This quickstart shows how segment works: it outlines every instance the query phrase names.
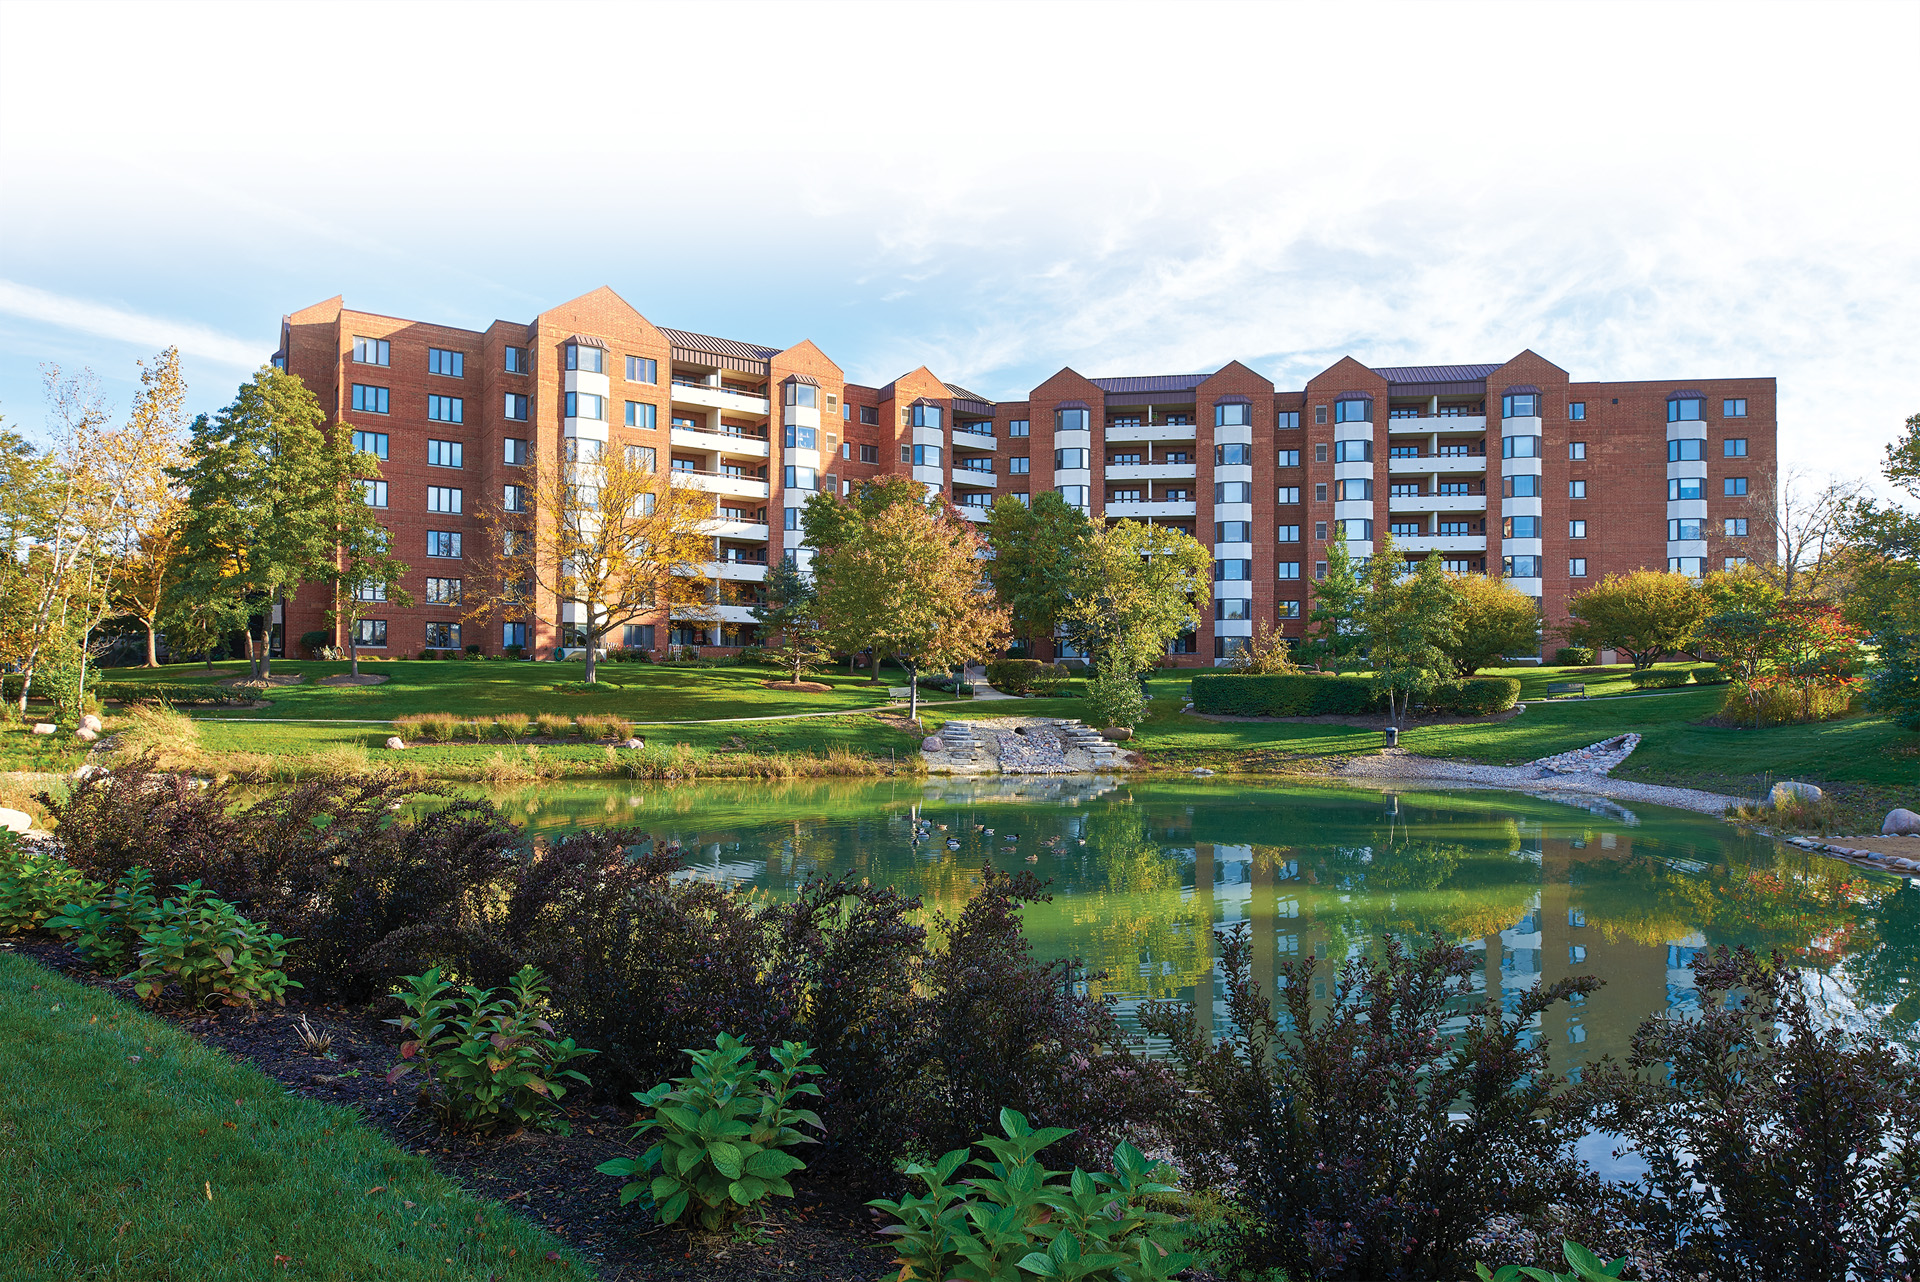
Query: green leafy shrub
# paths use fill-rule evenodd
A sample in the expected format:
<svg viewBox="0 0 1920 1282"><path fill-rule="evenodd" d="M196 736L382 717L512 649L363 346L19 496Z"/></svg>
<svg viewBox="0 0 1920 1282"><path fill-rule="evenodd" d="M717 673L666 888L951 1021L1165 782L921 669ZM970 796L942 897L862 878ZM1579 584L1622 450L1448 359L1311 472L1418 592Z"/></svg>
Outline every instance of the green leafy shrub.
<svg viewBox="0 0 1920 1282"><path fill-rule="evenodd" d="M1147 701L1138 680L1125 674L1102 668L1086 682L1087 716L1093 726L1133 729L1145 716Z"/></svg>
<svg viewBox="0 0 1920 1282"><path fill-rule="evenodd" d="M1635 687L1641 689L1659 689L1676 688L1689 684L1692 678L1692 670L1669 668L1667 669L1644 669L1631 672L1628 678Z"/></svg>
<svg viewBox="0 0 1920 1282"><path fill-rule="evenodd" d="M1475 1263L1476 1277L1480 1282L1612 1282L1620 1277L1628 1257L1622 1256L1610 1262L1603 1262L1589 1250L1574 1241L1563 1241L1562 1251L1570 1270L1564 1273L1545 1268L1507 1264L1496 1271L1490 1271L1484 1263Z"/></svg>
<svg viewBox="0 0 1920 1282"><path fill-rule="evenodd" d="M1516 678L1493 677L1478 677L1438 682L1422 696L1422 702L1427 711L1453 713L1461 715L1487 715L1511 709L1517 703L1521 690L1521 682Z"/></svg>
<svg viewBox="0 0 1920 1282"><path fill-rule="evenodd" d="M1694 682L1700 685L1725 684L1731 680L1731 675L1726 668L1719 664L1708 664L1694 667L1690 670Z"/></svg>
<svg viewBox="0 0 1920 1282"><path fill-rule="evenodd" d="M1346 674L1244 675L1227 673L1196 675L1191 684L1194 711L1221 715L1272 716L1359 715L1382 710L1383 697L1373 690L1369 676Z"/></svg>
<svg viewBox="0 0 1920 1282"><path fill-rule="evenodd" d="M1037 697L1051 697L1063 693L1074 678L1074 672L1067 664L1055 663L1044 663L1030 680L1030 693Z"/></svg>
<svg viewBox="0 0 1920 1282"><path fill-rule="evenodd" d="M989 662L985 667L986 682L1000 692L1012 695L1024 695L1030 692L1034 678L1045 665L1037 660L1025 658L1006 658Z"/></svg>
<svg viewBox="0 0 1920 1282"><path fill-rule="evenodd" d="M656 1140L641 1158L612 1160L596 1168L600 1173L630 1178L620 1194L622 1206L649 1192L660 1224L672 1224L689 1217L709 1231L722 1229L750 1208L772 1196L792 1197L793 1191L786 1177L806 1165L786 1150L798 1144L819 1142L798 1127L824 1128L815 1112L790 1106L795 1097L821 1095L819 1087L800 1079L820 1073L804 1043L788 1042L770 1052L775 1069L756 1069L751 1048L722 1032L711 1051L688 1050L693 1072L634 1096L653 1116L637 1118L633 1127L641 1136L653 1135ZM644 1184L640 1178L657 1169L659 1173Z"/></svg>
<svg viewBox="0 0 1920 1282"><path fill-rule="evenodd" d="M607 694L616 693L623 689L621 685L602 680L591 682L582 680L552 683L548 688L551 692L573 694Z"/></svg>
<svg viewBox="0 0 1920 1282"><path fill-rule="evenodd" d="M877 1199L868 1203L896 1222L880 1231L894 1239L901 1279L926 1282L966 1279L981 1282L1025 1282L1025 1275L1097 1282L1146 1282L1171 1278L1195 1263L1195 1255L1180 1250L1175 1216L1152 1208L1151 1201L1179 1192L1169 1169L1150 1162L1128 1142L1115 1147L1111 1172L1051 1171L1038 1160L1040 1151L1073 1133L1066 1128L1033 1129L1021 1113L1004 1108L999 1115L1004 1137L984 1136L975 1143L989 1155L969 1163L982 1173L955 1184L952 1179L968 1160L969 1149L955 1149L931 1164L911 1161L903 1170L926 1190L897 1200Z"/></svg>
<svg viewBox="0 0 1920 1282"><path fill-rule="evenodd" d="M139 946L141 933L156 920L160 909L151 876L144 868L130 869L108 893L64 904L59 913L47 919L46 926L71 943L83 959L96 970L118 972Z"/></svg>
<svg viewBox="0 0 1920 1282"><path fill-rule="evenodd" d="M1554 666L1573 667L1588 667L1594 664L1597 656L1594 648L1583 646L1557 648L1553 656Z"/></svg>
<svg viewBox="0 0 1920 1282"><path fill-rule="evenodd" d="M157 1001L168 980L177 983L192 1006L199 1008L215 997L227 1005L252 1008L262 1000L283 1004L288 987L302 987L283 973L289 940L245 918L233 904L217 898L196 881L176 887L182 894L162 901L139 932L138 967L127 978L135 981L135 990L144 1000Z"/></svg>
<svg viewBox="0 0 1920 1282"><path fill-rule="evenodd" d="M64 860L54 855L23 849L14 835L7 832L0 841L0 938L39 929L69 901L87 902L98 895L102 887Z"/></svg>
<svg viewBox="0 0 1920 1282"><path fill-rule="evenodd" d="M486 1133L510 1119L522 1126L542 1126L566 1135L570 1127L554 1107L567 1090L561 1078L586 1083L586 1075L562 1065L595 1052L555 1036L552 1024L545 1017L548 1000L546 980L532 965L523 965L503 991L472 986L457 987L443 978L438 966L408 980L412 989L394 992L410 1013L387 1021L411 1036L401 1047L402 1060L386 1077L392 1083L422 1063L435 1090L434 1105L453 1129Z"/></svg>
<svg viewBox="0 0 1920 1282"><path fill-rule="evenodd" d="M210 683L196 684L132 681L101 681L90 688L102 701L119 703L162 702L175 706L200 706L244 704L252 701L254 695Z"/></svg>

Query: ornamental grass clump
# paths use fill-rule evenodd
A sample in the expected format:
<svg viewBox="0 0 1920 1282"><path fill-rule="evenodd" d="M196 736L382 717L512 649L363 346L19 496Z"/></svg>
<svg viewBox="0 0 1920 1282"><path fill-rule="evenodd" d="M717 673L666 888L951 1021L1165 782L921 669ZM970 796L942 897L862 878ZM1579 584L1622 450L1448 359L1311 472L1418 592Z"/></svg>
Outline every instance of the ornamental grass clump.
<svg viewBox="0 0 1920 1282"><path fill-rule="evenodd" d="M596 740L619 739L624 740L631 733L631 723L625 718L612 714L586 714L578 717L577 722L580 734L586 738Z"/></svg>
<svg viewBox="0 0 1920 1282"><path fill-rule="evenodd" d="M536 734L540 737L552 739L561 739L569 737L573 732L574 719L566 714L540 713L535 719Z"/></svg>
<svg viewBox="0 0 1920 1282"><path fill-rule="evenodd" d="M522 713L507 713L495 717L494 724L498 733L510 741L517 741L525 735L530 724L529 715Z"/></svg>
<svg viewBox="0 0 1920 1282"><path fill-rule="evenodd" d="M549 1003L546 979L532 965L523 965L503 991L451 984L436 967L408 979L411 988L393 993L407 1008L408 1015L385 1021L411 1036L400 1047L402 1062L386 1075L391 1083L424 1064L433 1105L452 1129L486 1134L509 1122L569 1133L569 1125L556 1107L567 1090L563 1078L585 1084L585 1074L563 1065L596 1052L577 1046L571 1038L559 1039L545 1015Z"/></svg>
<svg viewBox="0 0 1920 1282"><path fill-rule="evenodd" d="M820 1141L799 1128L824 1129L816 1112L792 1106L799 1096L820 1097L820 1087L801 1079L821 1073L806 1045L790 1041L768 1052L776 1067L756 1069L752 1048L722 1032L711 1050L687 1050L693 1072L633 1096L650 1115L635 1119L634 1131L655 1141L639 1159L614 1159L596 1168L600 1173L630 1178L619 1194L622 1206L647 1193L663 1226L689 1219L708 1231L721 1231L758 1204L774 1196L794 1196L787 1176L806 1165L786 1149Z"/></svg>

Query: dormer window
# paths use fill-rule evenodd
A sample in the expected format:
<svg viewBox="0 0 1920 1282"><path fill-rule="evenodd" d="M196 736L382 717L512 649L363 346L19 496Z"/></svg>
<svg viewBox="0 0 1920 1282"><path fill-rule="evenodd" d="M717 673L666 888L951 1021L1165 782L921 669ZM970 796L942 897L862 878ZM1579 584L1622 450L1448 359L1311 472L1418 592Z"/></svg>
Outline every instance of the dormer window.
<svg viewBox="0 0 1920 1282"><path fill-rule="evenodd" d="M1335 423L1354 422L1371 422L1372 401L1365 399L1349 399L1337 401L1335 407Z"/></svg>
<svg viewBox="0 0 1920 1282"><path fill-rule="evenodd" d="M599 373L604 371L604 363L605 353L603 349L580 343L568 343L565 350L565 365L567 369Z"/></svg>
<svg viewBox="0 0 1920 1282"><path fill-rule="evenodd" d="M1688 422L1699 421L1702 417L1703 400L1699 398L1673 398L1668 400L1668 422Z"/></svg>
<svg viewBox="0 0 1920 1282"><path fill-rule="evenodd" d="M1539 417L1539 395L1531 393L1518 393L1504 396L1502 402L1502 414L1504 418Z"/></svg>

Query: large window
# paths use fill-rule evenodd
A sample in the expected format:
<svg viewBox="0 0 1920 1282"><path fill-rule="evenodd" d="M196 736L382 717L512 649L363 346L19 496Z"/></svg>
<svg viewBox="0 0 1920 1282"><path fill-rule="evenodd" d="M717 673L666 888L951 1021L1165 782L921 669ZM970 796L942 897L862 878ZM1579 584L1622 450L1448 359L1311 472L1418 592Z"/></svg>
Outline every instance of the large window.
<svg viewBox="0 0 1920 1282"><path fill-rule="evenodd" d="M1243 557L1215 560L1213 577L1216 582L1239 581L1247 581L1251 579L1251 560Z"/></svg>
<svg viewBox="0 0 1920 1282"><path fill-rule="evenodd" d="M1242 403L1224 403L1215 406L1215 426L1245 426L1251 423L1251 405Z"/></svg>
<svg viewBox="0 0 1920 1282"><path fill-rule="evenodd" d="M1335 422L1370 422L1372 417L1372 401L1364 399L1339 400L1335 406Z"/></svg>
<svg viewBox="0 0 1920 1282"><path fill-rule="evenodd" d="M1504 576L1514 578L1540 578L1540 558L1532 555L1503 557L1502 567Z"/></svg>
<svg viewBox="0 0 1920 1282"><path fill-rule="evenodd" d="M1252 456L1252 446L1248 444L1228 444L1216 446L1216 465L1222 466L1231 465L1251 465L1253 461ZM1221 406L1222 409L1231 407ZM1134 461L1138 462L1137 455Z"/></svg>
<svg viewBox="0 0 1920 1282"><path fill-rule="evenodd" d="M383 508L388 507L388 483L381 480L362 479L358 482L362 489L363 499L368 507Z"/></svg>
<svg viewBox="0 0 1920 1282"><path fill-rule="evenodd" d="M1540 457L1540 446L1542 438L1536 435L1518 435L1502 437L1502 458L1531 458Z"/></svg>
<svg viewBox="0 0 1920 1282"><path fill-rule="evenodd" d="M641 357L629 355L625 359L625 373L626 381L633 383L656 384L658 380L657 359Z"/></svg>
<svg viewBox="0 0 1920 1282"><path fill-rule="evenodd" d="M1697 438L1682 438L1668 441L1668 462L1681 461L1699 461L1703 459L1705 442Z"/></svg>
<svg viewBox="0 0 1920 1282"><path fill-rule="evenodd" d="M784 486L788 489L817 490L817 469L788 466L784 470Z"/></svg>
<svg viewBox="0 0 1920 1282"><path fill-rule="evenodd" d="M1670 519L1668 523L1668 541L1698 541L1704 538L1704 522L1699 519Z"/></svg>
<svg viewBox="0 0 1920 1282"><path fill-rule="evenodd" d="M1669 480L1669 501L1697 500L1704 499L1704 481L1699 478L1674 478Z"/></svg>
<svg viewBox="0 0 1920 1282"><path fill-rule="evenodd" d="M808 408L818 408L818 389L815 385L796 381L789 381L785 386L785 405Z"/></svg>
<svg viewBox="0 0 1920 1282"><path fill-rule="evenodd" d="M428 464L432 466L459 468L463 466L463 445L459 442L431 439L428 442Z"/></svg>
<svg viewBox="0 0 1920 1282"><path fill-rule="evenodd" d="M1539 397L1534 394L1514 394L1504 396L1502 402L1502 418L1539 417Z"/></svg>
<svg viewBox="0 0 1920 1282"><path fill-rule="evenodd" d="M1540 537L1540 518L1535 516L1514 516L1503 519L1503 537L1509 539L1532 539Z"/></svg>
<svg viewBox="0 0 1920 1282"><path fill-rule="evenodd" d="M1215 543L1242 543L1251 541L1251 523L1242 521L1216 521Z"/></svg>
<svg viewBox="0 0 1920 1282"><path fill-rule="evenodd" d="M528 372L528 366L526 350L522 348L508 345L504 350L504 371L510 373L524 374Z"/></svg>
<svg viewBox="0 0 1920 1282"><path fill-rule="evenodd" d="M520 621L509 621L502 624L502 648L524 650L528 644L528 624Z"/></svg>
<svg viewBox="0 0 1920 1282"><path fill-rule="evenodd" d="M390 345L388 340L356 336L353 340L353 359L355 363L382 366L390 366Z"/></svg>
<svg viewBox="0 0 1920 1282"><path fill-rule="evenodd" d="M565 394L565 417L601 421L605 420L604 398L596 394L569 392Z"/></svg>
<svg viewBox="0 0 1920 1282"><path fill-rule="evenodd" d="M656 624L628 624L623 627L622 643L625 648L651 649L655 646Z"/></svg>
<svg viewBox="0 0 1920 1282"><path fill-rule="evenodd" d="M353 384L351 391L351 406L354 412L384 414L389 413L389 388L371 385Z"/></svg>
<svg viewBox="0 0 1920 1282"><path fill-rule="evenodd" d="M459 514L462 510L462 489L455 487L429 486L427 490L428 510L435 513Z"/></svg>
<svg viewBox="0 0 1920 1282"><path fill-rule="evenodd" d="M1704 571L1705 557L1669 557L1668 562L1669 572L1682 573L1694 578L1700 577Z"/></svg>
<svg viewBox="0 0 1920 1282"><path fill-rule="evenodd" d="M1507 497L1538 497L1540 493L1540 476L1528 474L1503 477L1503 495Z"/></svg>
<svg viewBox="0 0 1920 1282"><path fill-rule="evenodd" d="M1215 504L1251 503L1251 483L1235 481L1215 482Z"/></svg>
<svg viewBox="0 0 1920 1282"><path fill-rule="evenodd" d="M649 446L627 445L624 454L626 466L631 469L647 473L657 472L657 448Z"/></svg>
<svg viewBox="0 0 1920 1282"><path fill-rule="evenodd" d="M813 450L817 448L817 429L798 425L788 425L785 429L785 447L791 449L795 448Z"/></svg>
<svg viewBox="0 0 1920 1282"><path fill-rule="evenodd" d="M364 618L357 621L355 627L354 642L357 646L383 648L387 645L388 620Z"/></svg>
<svg viewBox="0 0 1920 1282"><path fill-rule="evenodd" d="M463 398L431 395L428 398L428 417L430 421L458 423L463 422Z"/></svg>
<svg viewBox="0 0 1920 1282"><path fill-rule="evenodd" d="M389 434L355 430L351 435L351 444L354 451L368 453L383 461L388 458Z"/></svg>
<svg viewBox="0 0 1920 1282"><path fill-rule="evenodd" d="M1373 457L1373 449L1371 441L1339 441L1334 443L1333 458L1335 462L1364 462L1371 461Z"/></svg>
<svg viewBox="0 0 1920 1282"><path fill-rule="evenodd" d="M1057 486L1057 491L1067 505L1085 510L1088 505L1088 487L1077 485Z"/></svg>
<svg viewBox="0 0 1920 1282"><path fill-rule="evenodd" d="M1248 620L1251 616L1251 599L1242 597L1220 598L1215 600L1216 620L1229 621Z"/></svg>
<svg viewBox="0 0 1920 1282"><path fill-rule="evenodd" d="M1342 528L1350 541L1372 541L1374 526L1373 520L1353 518L1335 522L1336 526Z"/></svg>
<svg viewBox="0 0 1920 1282"><path fill-rule="evenodd" d="M528 458L528 441L523 438L504 438L503 443L504 449L503 462L508 465L524 465Z"/></svg>
<svg viewBox="0 0 1920 1282"><path fill-rule="evenodd" d="M1685 399L1673 399L1668 402L1668 422L1697 421L1702 418L1702 400L1687 398Z"/></svg>
<svg viewBox="0 0 1920 1282"><path fill-rule="evenodd" d="M1362 478L1342 480L1335 483L1335 501L1351 501L1370 500L1373 495L1373 484L1371 480Z"/></svg>
<svg viewBox="0 0 1920 1282"><path fill-rule="evenodd" d="M933 445L914 445L912 455L912 465L937 468L941 466L942 447Z"/></svg>
<svg viewBox="0 0 1920 1282"><path fill-rule="evenodd" d="M461 534L456 532L428 530L427 535L427 550L426 555L430 558L448 558L457 559L461 557Z"/></svg>
<svg viewBox="0 0 1920 1282"><path fill-rule="evenodd" d="M926 405L916 405L911 407L910 422L911 426L935 429L942 429L943 423L942 409L938 406Z"/></svg>
<svg viewBox="0 0 1920 1282"><path fill-rule="evenodd" d="M464 377L464 353L443 349L429 348L429 374L453 377Z"/></svg>
<svg viewBox="0 0 1920 1282"><path fill-rule="evenodd" d="M504 485L503 490L503 510L510 513L523 513L528 510L527 487L520 485Z"/></svg>
<svg viewBox="0 0 1920 1282"><path fill-rule="evenodd" d="M509 421L525 421L528 417L528 397L523 394L504 393L503 416Z"/></svg>
<svg viewBox="0 0 1920 1282"><path fill-rule="evenodd" d="M459 604L462 599L462 580L458 578L438 577L429 576L426 580L425 600L431 604Z"/></svg>
<svg viewBox="0 0 1920 1282"><path fill-rule="evenodd" d="M657 406L651 403L630 401L625 401L625 416L624 421L626 426L647 430L657 429Z"/></svg>
<svg viewBox="0 0 1920 1282"><path fill-rule="evenodd" d="M565 349L565 365L568 370L576 370L600 373L604 372L605 353L603 349L589 345L569 343Z"/></svg>
<svg viewBox="0 0 1920 1282"><path fill-rule="evenodd" d="M1057 449L1054 454L1054 470L1083 470L1088 468L1089 450L1075 448Z"/></svg>
<svg viewBox="0 0 1920 1282"><path fill-rule="evenodd" d="M425 625L425 649L451 649L456 650L461 648L461 625L453 622L430 622Z"/></svg>

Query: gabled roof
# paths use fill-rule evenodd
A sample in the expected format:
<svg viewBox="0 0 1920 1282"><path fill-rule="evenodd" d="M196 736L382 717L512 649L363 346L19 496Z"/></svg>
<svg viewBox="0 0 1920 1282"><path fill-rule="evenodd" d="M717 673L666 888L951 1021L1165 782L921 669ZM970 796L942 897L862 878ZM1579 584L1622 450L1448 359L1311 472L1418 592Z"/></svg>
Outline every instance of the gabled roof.
<svg viewBox="0 0 1920 1282"><path fill-rule="evenodd" d="M1391 384L1415 384L1457 382L1483 380L1491 373L1501 368L1499 364L1478 365L1448 365L1401 367L1378 367L1373 370Z"/></svg>
<svg viewBox="0 0 1920 1282"><path fill-rule="evenodd" d="M959 385L948 382L943 384L956 398L991 405L991 400L981 395L972 392Z"/></svg>
<svg viewBox="0 0 1920 1282"><path fill-rule="evenodd" d="M1097 378L1088 380L1106 393L1115 394L1173 392L1191 391L1206 381L1211 374L1184 374L1180 375Z"/></svg>
<svg viewBox="0 0 1920 1282"><path fill-rule="evenodd" d="M660 332L667 336L673 347L691 352L727 356L737 359L764 362L779 354L780 349L767 348L733 340L662 327Z"/></svg>

